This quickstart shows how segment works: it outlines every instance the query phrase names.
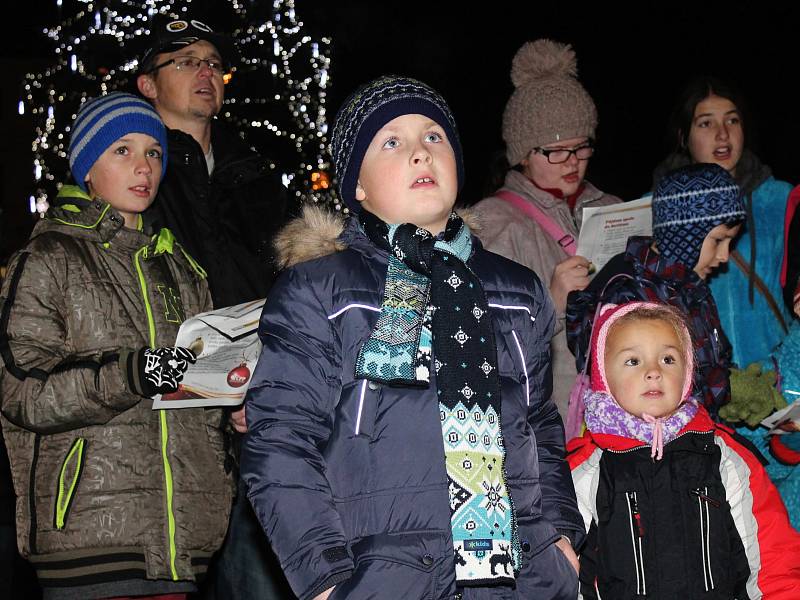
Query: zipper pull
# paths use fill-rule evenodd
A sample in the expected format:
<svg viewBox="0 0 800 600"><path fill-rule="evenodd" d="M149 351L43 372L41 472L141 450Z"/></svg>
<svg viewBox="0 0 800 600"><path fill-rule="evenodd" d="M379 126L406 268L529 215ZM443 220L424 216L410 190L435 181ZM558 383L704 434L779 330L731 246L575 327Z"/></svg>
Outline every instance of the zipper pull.
<svg viewBox="0 0 800 600"><path fill-rule="evenodd" d="M710 504L716 508L718 508L721 506L721 502L705 494L698 488L689 491L690 495L696 495L699 499L704 501Z"/></svg>
<svg viewBox="0 0 800 600"><path fill-rule="evenodd" d="M645 530L642 522L641 515L638 508L638 504L635 497L635 493L629 492L628 497L631 504L631 514L636 525L637 532L636 532L639 538L643 538L645 534Z"/></svg>

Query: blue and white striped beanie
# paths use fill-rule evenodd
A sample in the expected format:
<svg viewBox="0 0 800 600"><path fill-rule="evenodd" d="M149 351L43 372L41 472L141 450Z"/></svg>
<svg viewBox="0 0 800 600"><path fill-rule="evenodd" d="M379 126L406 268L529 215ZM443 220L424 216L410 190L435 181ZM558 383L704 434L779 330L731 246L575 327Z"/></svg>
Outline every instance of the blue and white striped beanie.
<svg viewBox="0 0 800 600"><path fill-rule="evenodd" d="M415 79L391 75L378 78L360 87L345 101L337 115L332 134L331 151L338 179L338 187L342 201L354 212L360 211L360 204L354 196L364 156L375 134L392 119L408 114L421 114L433 120L443 128L453 149L456 160L458 188L463 185L464 175L463 158L455 120L444 98L429 86Z"/></svg>
<svg viewBox="0 0 800 600"><path fill-rule="evenodd" d="M697 265L704 239L712 229L721 224L730 224L743 221L747 217L740 189L730 174L719 165L698 163L673 170L660 179L653 194L652 211L653 236L659 253L667 258L672 259L691 269Z"/></svg>
<svg viewBox="0 0 800 600"><path fill-rule="evenodd" d="M69 148L69 163L72 174L78 185L87 192L85 178L94 164L106 149L118 139L130 133L141 133L149 135L158 141L162 148L162 177L166 170L167 158L167 142L166 129L157 112L146 100L128 93L115 92L87 101L80 110L73 124Z"/></svg>

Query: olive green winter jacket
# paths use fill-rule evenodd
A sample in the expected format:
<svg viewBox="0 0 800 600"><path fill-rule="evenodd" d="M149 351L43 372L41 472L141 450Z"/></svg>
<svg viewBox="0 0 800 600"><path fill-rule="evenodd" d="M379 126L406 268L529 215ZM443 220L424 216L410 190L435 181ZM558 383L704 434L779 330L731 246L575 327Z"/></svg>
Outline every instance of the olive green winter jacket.
<svg viewBox="0 0 800 600"><path fill-rule="evenodd" d="M192 581L206 570L209 558L222 543L226 530L232 491L223 442L223 413L215 409L152 410L152 401L128 392L117 361L119 350L174 345L178 327L186 316L210 309L210 297L202 269L183 251L166 228L152 238L124 226L121 216L105 202L89 199L72 187L75 198L52 210L36 225L28 245L11 259L0 297L0 395L3 431L10 458L17 501L18 547L33 563L44 588L95 586L110 582L143 580Z"/></svg>

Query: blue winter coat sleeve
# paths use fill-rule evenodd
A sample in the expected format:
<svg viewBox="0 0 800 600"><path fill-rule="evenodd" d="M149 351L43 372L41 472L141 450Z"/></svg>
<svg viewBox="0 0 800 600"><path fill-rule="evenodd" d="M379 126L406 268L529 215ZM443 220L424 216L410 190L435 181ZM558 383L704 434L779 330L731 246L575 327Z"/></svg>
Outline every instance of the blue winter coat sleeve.
<svg viewBox="0 0 800 600"><path fill-rule="evenodd" d="M353 566L340 517L335 507L325 472L325 462L322 451L331 433L334 413L340 389L340 345L307 273L289 268L273 288L262 314L259 330L263 348L246 400L247 433L242 450L242 476L248 487L248 496L293 590L301 600L311 598L350 576Z"/></svg>
<svg viewBox="0 0 800 600"><path fill-rule="evenodd" d="M529 380L529 401L528 422L535 435L538 454L540 482L542 493L542 510L544 517L550 521L560 533L567 535L575 548L580 548L585 536L582 518L578 509L574 487L568 463L565 459L565 443L563 423L555 403L551 397L552 387L552 376L550 352L550 345L555 323L555 311L548 294L543 289L541 293L544 300L531 328L526 330L528 337L524 342L527 348L537 349L526 357Z"/></svg>

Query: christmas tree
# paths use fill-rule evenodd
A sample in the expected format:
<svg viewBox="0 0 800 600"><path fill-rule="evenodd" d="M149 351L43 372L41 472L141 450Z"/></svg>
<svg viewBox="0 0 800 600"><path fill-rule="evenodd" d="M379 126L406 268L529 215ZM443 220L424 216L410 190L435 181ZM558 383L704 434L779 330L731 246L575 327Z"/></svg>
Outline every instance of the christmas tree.
<svg viewBox="0 0 800 600"><path fill-rule="evenodd" d="M219 117L230 122L241 131L259 152L276 160L275 168L283 173L284 182L299 201L322 202L342 210L329 176L330 161L327 153L326 92L329 85L330 38L313 40L297 17L293 0L275 0L271 5L254 2L246 5L236 0L223 6L234 23L232 34L239 48L241 59L228 79L225 104ZM30 198L31 210L43 211L69 172L67 155L71 124L82 103L90 98L116 90L134 91L138 64L134 53L149 33L149 25L154 14L164 14L176 18L205 18L202 2L158 0L77 0L74 11L58 25L43 32L54 48L56 63L42 72L28 74L23 83L19 112L30 111L36 121L32 143L34 179ZM212 17L219 17L223 7L215 3ZM56 0L61 11L68 11Z"/></svg>

